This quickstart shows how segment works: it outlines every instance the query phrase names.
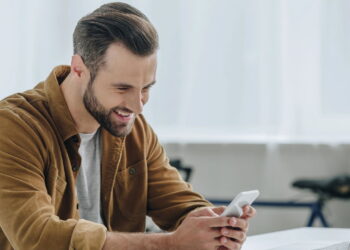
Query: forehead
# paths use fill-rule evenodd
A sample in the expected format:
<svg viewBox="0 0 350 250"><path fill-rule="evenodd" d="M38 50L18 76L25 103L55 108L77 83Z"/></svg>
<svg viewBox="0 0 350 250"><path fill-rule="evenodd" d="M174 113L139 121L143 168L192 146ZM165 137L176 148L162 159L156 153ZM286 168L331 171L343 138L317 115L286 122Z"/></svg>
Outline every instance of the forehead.
<svg viewBox="0 0 350 250"><path fill-rule="evenodd" d="M123 78L132 78L130 79L140 78L139 80L145 79L153 81L155 77L156 70L157 64L157 56L156 52L150 55L144 56L135 55L121 43L115 43L110 45L105 54L104 61L103 71L108 74L114 77Z"/></svg>

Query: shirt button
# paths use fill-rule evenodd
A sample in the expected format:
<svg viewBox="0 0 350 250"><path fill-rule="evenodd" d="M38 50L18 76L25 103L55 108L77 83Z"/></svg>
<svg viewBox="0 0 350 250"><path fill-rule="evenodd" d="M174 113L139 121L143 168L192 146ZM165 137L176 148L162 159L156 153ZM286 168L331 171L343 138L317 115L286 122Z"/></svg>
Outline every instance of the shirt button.
<svg viewBox="0 0 350 250"><path fill-rule="evenodd" d="M132 167L130 168L129 169L129 174L131 175L135 175L136 173L136 169Z"/></svg>

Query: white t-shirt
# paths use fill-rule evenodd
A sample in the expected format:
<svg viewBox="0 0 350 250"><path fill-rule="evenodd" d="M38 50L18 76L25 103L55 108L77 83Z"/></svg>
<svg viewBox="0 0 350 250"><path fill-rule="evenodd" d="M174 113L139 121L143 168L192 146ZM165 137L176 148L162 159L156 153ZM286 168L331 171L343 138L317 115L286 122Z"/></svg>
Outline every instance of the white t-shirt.
<svg viewBox="0 0 350 250"><path fill-rule="evenodd" d="M100 130L98 130L91 134L79 134L81 139L81 145L80 143L79 153L81 157L81 166L77 177L77 181L76 185L77 193L79 204L79 209L80 217L87 220L102 224L104 224L102 219L101 212L101 198L100 194L101 186L101 153Z"/></svg>

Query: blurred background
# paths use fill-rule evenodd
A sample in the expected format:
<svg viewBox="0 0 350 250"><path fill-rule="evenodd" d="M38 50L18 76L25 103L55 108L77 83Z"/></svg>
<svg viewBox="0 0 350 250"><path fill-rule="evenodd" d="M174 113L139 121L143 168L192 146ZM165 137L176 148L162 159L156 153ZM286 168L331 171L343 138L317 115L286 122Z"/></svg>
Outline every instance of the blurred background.
<svg viewBox="0 0 350 250"><path fill-rule="evenodd" d="M350 1L345 0L173 0L126 1L146 14L159 32L160 44L157 83L152 90L152 96L144 111L146 117L158 135L171 159L179 158L194 170L191 180L194 189L210 199L231 199L240 191L257 189L261 191L260 200L295 201L314 201L316 196L309 192L291 187L293 181L300 178L320 179L350 174L350 29ZM54 66L61 64L69 64L72 54L72 33L78 20L102 4L111 1L85 0L22 0L0 0L0 56L0 98L31 88L46 78ZM258 207L258 216L251 221L250 234L254 234L305 226L310 214L310 208L273 207ZM333 199L326 203L323 212L332 227L350 227L350 201L345 199Z"/></svg>

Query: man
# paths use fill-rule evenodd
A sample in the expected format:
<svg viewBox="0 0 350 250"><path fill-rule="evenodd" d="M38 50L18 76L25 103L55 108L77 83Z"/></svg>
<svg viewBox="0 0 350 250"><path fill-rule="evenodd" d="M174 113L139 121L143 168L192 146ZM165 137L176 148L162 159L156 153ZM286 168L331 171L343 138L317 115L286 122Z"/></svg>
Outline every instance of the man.
<svg viewBox="0 0 350 250"><path fill-rule="evenodd" d="M57 66L44 82L39 83L34 89L13 95L0 102L0 249L190 249L239 249L245 240L248 227L247 219L255 215L255 209L246 206L242 219L218 216L224 208L214 208L198 194L193 192L169 164L163 149L142 115L143 105L148 101L150 89L155 83L158 41L157 33L152 25L142 13L127 4L111 3L102 6L79 21L74 32L74 53L70 66ZM143 234L134 232L144 232L146 215L150 215L161 228L171 232L159 234Z"/></svg>

